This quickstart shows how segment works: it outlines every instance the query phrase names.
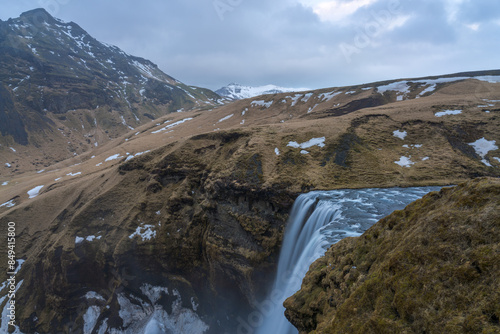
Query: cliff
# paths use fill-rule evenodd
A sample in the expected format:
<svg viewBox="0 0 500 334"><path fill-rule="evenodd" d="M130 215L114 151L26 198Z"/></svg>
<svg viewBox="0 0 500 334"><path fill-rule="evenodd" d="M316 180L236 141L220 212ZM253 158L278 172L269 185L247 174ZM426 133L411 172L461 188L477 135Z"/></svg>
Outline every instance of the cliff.
<svg viewBox="0 0 500 334"><path fill-rule="evenodd" d="M347 238L332 246L323 257L314 262L304 280L300 291L285 301L286 317L303 333L500 333L500 283L498 279L500 272L500 180L493 178L479 178L457 186L432 193L381 220L359 238Z"/></svg>

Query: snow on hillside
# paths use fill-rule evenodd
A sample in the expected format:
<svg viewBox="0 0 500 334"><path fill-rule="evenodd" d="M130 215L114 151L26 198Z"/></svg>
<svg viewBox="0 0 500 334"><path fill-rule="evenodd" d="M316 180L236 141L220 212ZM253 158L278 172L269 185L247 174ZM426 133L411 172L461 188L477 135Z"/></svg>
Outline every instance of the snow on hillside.
<svg viewBox="0 0 500 334"><path fill-rule="evenodd" d="M438 84L442 84L455 82L470 79L475 79L481 81L492 83L496 83L500 82L500 76L494 76L491 75L487 76L466 76L446 77L434 79L419 79L403 80L395 81L389 84L385 85L377 86L378 92L382 94L388 91L392 91L396 92L398 96L398 100L402 100L405 94L408 94L410 91L410 83L423 85L421 86L425 88L417 97L420 97L428 93L433 93L437 87Z"/></svg>

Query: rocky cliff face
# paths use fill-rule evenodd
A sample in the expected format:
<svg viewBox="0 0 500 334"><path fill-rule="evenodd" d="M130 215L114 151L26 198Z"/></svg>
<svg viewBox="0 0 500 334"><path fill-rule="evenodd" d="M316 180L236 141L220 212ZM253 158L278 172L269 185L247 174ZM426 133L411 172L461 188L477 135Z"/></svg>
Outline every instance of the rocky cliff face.
<svg viewBox="0 0 500 334"><path fill-rule="evenodd" d="M500 180L492 178L481 178L438 192L432 193L383 219L358 238L347 238L332 246L323 257L314 262L303 282L301 290L285 301L286 317L303 333L496 333L500 331L500 286L497 278L500 273Z"/></svg>
<svg viewBox="0 0 500 334"><path fill-rule="evenodd" d="M206 89L188 86L165 74L152 62L128 54L116 47L99 42L75 23L58 20L42 9L25 12L18 18L0 22L0 139L1 149L15 145L31 145L46 152L45 161L51 162L79 154L119 136L162 115L180 110L217 105L218 95Z"/></svg>
<svg viewBox="0 0 500 334"><path fill-rule="evenodd" d="M199 333L208 325L210 333L235 332L237 315L245 314L257 297L262 297L274 269L284 223L295 195L278 185L263 189L258 167L233 164L217 165L237 150L247 146L249 139L247 135L230 133L201 135L191 139L179 147L167 147L124 163L114 172L97 175L77 192L73 186L60 188L55 184L49 186L53 195L9 214L1 220L40 222L40 224L18 224L18 251L24 253L33 263L22 268L23 286L16 300L24 307L18 310L19 324L22 332L79 332L83 328L113 328L137 333L139 324L150 324L154 319L167 324L166 317L176 318L183 331L173 325L172 332L186 332L188 324L199 323L192 333ZM179 314L188 314L191 320L183 323ZM89 320L90 314L98 314L93 321ZM223 166L228 176L220 175Z"/></svg>

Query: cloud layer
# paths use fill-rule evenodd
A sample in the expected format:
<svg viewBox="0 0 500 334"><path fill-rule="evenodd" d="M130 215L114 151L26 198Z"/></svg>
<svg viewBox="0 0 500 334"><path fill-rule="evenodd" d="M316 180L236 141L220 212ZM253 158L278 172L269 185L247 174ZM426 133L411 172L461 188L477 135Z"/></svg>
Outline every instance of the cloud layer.
<svg viewBox="0 0 500 334"><path fill-rule="evenodd" d="M21 12L38 7L44 7L53 15L66 21L74 21L99 40L116 45L129 53L147 58L158 64L165 72L184 82L214 89L231 82L253 85L273 84L317 88L362 83L393 78L422 76L472 70L500 68L498 60L499 44L495 42L500 34L500 2L485 0L277 0L271 2L262 0L148 0L141 2L129 0L116 1L38 0L25 0L2 4L1 20L18 16Z"/></svg>

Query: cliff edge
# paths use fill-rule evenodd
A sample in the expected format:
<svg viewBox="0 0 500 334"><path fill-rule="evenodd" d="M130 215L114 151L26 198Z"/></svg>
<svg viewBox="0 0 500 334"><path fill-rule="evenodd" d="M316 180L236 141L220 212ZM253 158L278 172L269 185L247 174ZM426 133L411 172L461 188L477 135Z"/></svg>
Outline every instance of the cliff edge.
<svg viewBox="0 0 500 334"><path fill-rule="evenodd" d="M434 192L381 220L358 238L347 238L332 246L323 257L314 262L303 281L301 290L285 301L286 317L303 333L500 333L500 180L495 178L479 178L439 192Z"/></svg>

